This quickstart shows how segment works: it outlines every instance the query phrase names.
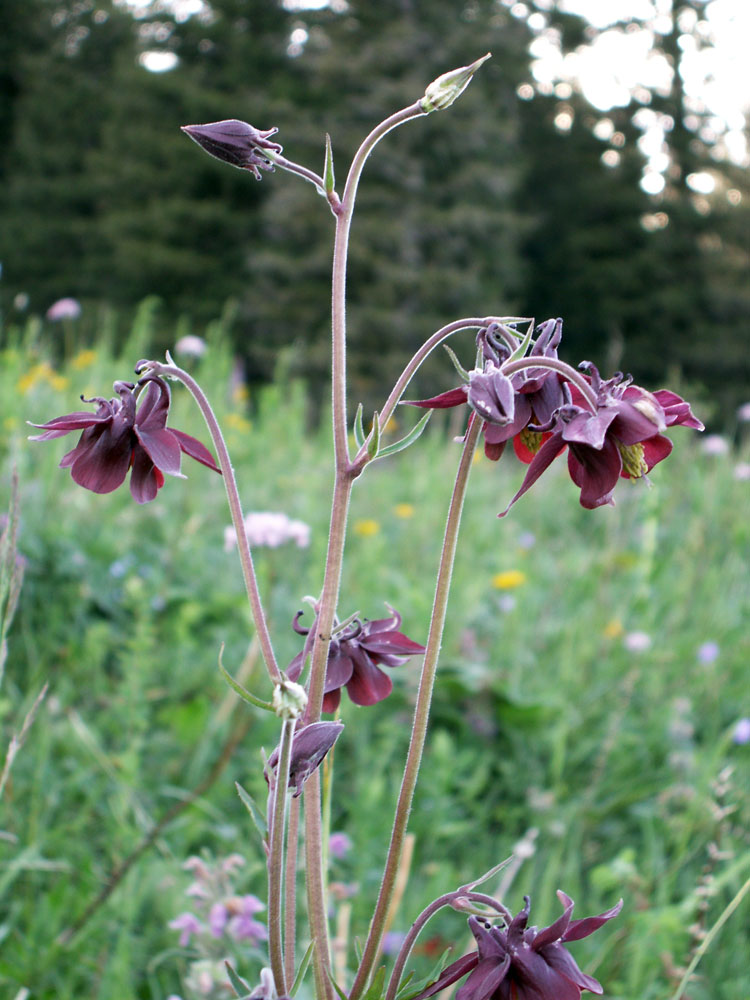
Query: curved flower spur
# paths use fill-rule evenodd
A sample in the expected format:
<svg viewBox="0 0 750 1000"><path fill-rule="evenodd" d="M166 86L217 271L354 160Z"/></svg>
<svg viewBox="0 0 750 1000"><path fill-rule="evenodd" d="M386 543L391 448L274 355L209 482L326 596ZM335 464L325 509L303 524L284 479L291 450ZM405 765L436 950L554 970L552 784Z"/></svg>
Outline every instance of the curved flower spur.
<svg viewBox="0 0 750 1000"><path fill-rule="evenodd" d="M139 505L153 500L164 483L166 475L184 478L180 470L182 453L220 473L219 468L209 450L197 439L166 425L171 399L169 385L156 375L148 375L138 382L140 396L136 394L136 384L117 380L113 386L116 396L108 400L102 397L81 400L97 404L96 413L78 411L58 417L44 424L30 424L43 430L42 434L31 436L30 440L42 441L55 439L75 431L82 431L77 445L63 457L59 467L70 468L72 477L77 484L96 493L107 494L121 486L131 468L130 489L133 497Z"/></svg>

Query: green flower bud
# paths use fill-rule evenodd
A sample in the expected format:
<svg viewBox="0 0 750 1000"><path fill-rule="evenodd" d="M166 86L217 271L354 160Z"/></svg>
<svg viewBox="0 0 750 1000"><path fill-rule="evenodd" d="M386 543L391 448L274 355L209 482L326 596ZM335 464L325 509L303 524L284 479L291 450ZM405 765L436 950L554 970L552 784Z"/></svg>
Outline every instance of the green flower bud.
<svg viewBox="0 0 750 1000"><path fill-rule="evenodd" d="M306 708L308 698L303 687L292 681L285 680L276 685L273 693L272 704L275 714L281 718L289 720L298 718Z"/></svg>
<svg viewBox="0 0 750 1000"><path fill-rule="evenodd" d="M457 99L467 86L476 71L492 55L488 53L468 66L460 68L442 75L432 82L427 88L424 96L420 102L420 106L426 114L436 110L442 110L448 107Z"/></svg>

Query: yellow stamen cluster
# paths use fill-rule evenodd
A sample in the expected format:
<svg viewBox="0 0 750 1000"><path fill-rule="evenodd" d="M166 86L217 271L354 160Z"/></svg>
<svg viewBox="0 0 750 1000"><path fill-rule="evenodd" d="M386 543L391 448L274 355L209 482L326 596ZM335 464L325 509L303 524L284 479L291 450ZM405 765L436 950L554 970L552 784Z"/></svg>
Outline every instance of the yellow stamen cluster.
<svg viewBox="0 0 750 1000"><path fill-rule="evenodd" d="M530 453L535 455L539 450L543 442L543 436L542 432L530 430L527 426L519 432L519 436L522 443Z"/></svg>
<svg viewBox="0 0 750 1000"><path fill-rule="evenodd" d="M644 476L648 470L648 466L644 456L644 447L642 443L636 443L632 445L625 445L618 441L617 446L621 456L624 470L632 480L638 479Z"/></svg>

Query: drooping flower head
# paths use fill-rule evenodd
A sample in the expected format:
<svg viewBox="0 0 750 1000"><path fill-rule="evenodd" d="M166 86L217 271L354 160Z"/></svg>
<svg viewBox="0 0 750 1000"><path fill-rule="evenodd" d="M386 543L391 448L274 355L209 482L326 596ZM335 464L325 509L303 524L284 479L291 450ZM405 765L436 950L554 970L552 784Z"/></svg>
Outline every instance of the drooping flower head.
<svg viewBox="0 0 750 1000"><path fill-rule="evenodd" d="M279 129L259 130L245 122L235 119L231 119L207 124L182 126L182 130L212 156L238 168L252 171L257 181L261 179L259 168L268 171L274 171L274 166L267 152L281 153L283 148L280 144L269 139Z"/></svg>
<svg viewBox="0 0 750 1000"><path fill-rule="evenodd" d="M617 905L597 916L571 921L574 901L560 890L557 894L564 907L564 913L549 926L541 930L527 926L530 906L529 897L525 897L525 906L506 927L493 926L486 920L473 916L469 918L469 925L478 946L474 954L465 956L443 970L438 980L417 996L414 1000L425 1000L455 982L468 972L470 974L456 995L456 1000L579 1000L583 990L598 994L603 992L601 984L594 978L582 972L565 947L568 943L590 935L619 913L622 907L622 899Z"/></svg>
<svg viewBox="0 0 750 1000"><path fill-rule="evenodd" d="M614 503L613 493L619 478L640 479L671 453L673 443L660 432L675 424L702 430L704 425L692 414L688 403L667 389L652 393L633 384L631 378L619 374L604 381L593 364L581 365L589 371L587 378L596 401L594 409L576 385L570 385L571 402L558 408L555 428L531 461L522 485L502 515L526 492L564 449L568 447L568 467L572 480L580 489L580 505L590 509Z"/></svg>
<svg viewBox="0 0 750 1000"><path fill-rule="evenodd" d="M352 702L363 706L375 704L389 695L393 687L391 678L378 667L382 665L390 667L401 665L410 656L424 653L425 647L409 638L400 631L402 617L390 607L390 618L362 622L355 620L331 641L328 656L323 704L323 712L334 712L340 704L341 688L345 686ZM290 663L287 673L290 679L295 680L300 676L309 650L307 642L304 649ZM314 633L297 625L301 612L295 618L293 626L298 633L308 636Z"/></svg>
<svg viewBox="0 0 750 1000"><path fill-rule="evenodd" d="M183 478L180 469L182 452L217 472L221 472L208 449L193 437L166 426L171 398L168 383L154 375L147 375L138 384L145 387L137 404L136 387L133 383L120 381L114 383L115 397L108 400L101 397L83 401L97 404L96 412L77 411L54 419L44 424L31 424L44 432L29 439L42 441L54 439L75 431L82 431L77 445L63 457L59 467L70 468L72 477L76 483L96 493L105 494L113 491L122 484L131 468L130 491L137 503L145 503L153 500L164 483L164 474Z"/></svg>
<svg viewBox="0 0 750 1000"><path fill-rule="evenodd" d="M500 458L508 441L513 439L516 452L524 459L538 449L557 409L569 399L557 373L547 368L527 368L507 376L501 367L522 343L517 330L505 325L493 323L480 331L476 341L481 351L482 366L468 373L468 383L429 399L404 402L424 408L446 408L466 404L483 420L484 451L492 461ZM538 325L529 352L529 357L557 358L557 350L562 334L562 319L551 319Z"/></svg>

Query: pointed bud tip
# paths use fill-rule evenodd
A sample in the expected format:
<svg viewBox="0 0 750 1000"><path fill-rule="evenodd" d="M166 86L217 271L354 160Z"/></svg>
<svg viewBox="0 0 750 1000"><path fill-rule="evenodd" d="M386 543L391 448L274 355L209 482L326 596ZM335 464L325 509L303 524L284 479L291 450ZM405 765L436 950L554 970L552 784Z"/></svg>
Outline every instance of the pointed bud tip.
<svg viewBox="0 0 750 1000"><path fill-rule="evenodd" d="M490 52L468 65L441 75L428 86L420 103L422 110L426 113L447 108L459 97L481 65L492 57Z"/></svg>

